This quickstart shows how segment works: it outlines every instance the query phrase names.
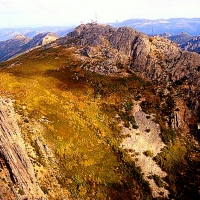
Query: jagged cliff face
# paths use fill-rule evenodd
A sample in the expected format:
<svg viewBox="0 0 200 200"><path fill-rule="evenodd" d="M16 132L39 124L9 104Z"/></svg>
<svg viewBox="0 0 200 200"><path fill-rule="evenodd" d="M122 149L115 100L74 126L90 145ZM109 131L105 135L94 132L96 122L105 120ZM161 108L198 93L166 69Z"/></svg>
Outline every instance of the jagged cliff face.
<svg viewBox="0 0 200 200"><path fill-rule="evenodd" d="M150 37L131 28L124 27L116 29L106 25L98 25L94 23L94 24L81 25L72 32L65 37L57 40L56 45L75 45L81 47L85 47L106 46L110 48L116 49L120 52L127 56L130 56L131 62L131 67L135 72L139 72L145 75L149 78L153 80L166 81L164 82L182 80L180 79L189 78L194 79L195 74L199 69L200 62L199 59L199 55L189 52L181 51L178 45L167 39L160 37Z"/></svg>
<svg viewBox="0 0 200 200"><path fill-rule="evenodd" d="M181 51L179 47L174 43L164 38L158 37L141 37L136 39L133 43L132 48L132 59L133 57L131 69L140 72L148 77L153 80L163 81L167 82L171 81L175 81L184 79L191 79L193 82L194 77L197 74L200 63L198 54L189 52Z"/></svg>
<svg viewBox="0 0 200 200"><path fill-rule="evenodd" d="M171 85L180 85L176 89L178 93L183 94L183 97L190 106L190 109L192 109L195 116L199 118L200 115L199 110L199 97L200 93L199 89L200 81L199 69L200 63L200 54L185 51L181 51L179 47L175 44L168 40L164 38L156 37L150 38L146 37L140 38L142 37L136 39L133 43L132 48L132 61L130 69L139 74L156 82Z"/></svg>
<svg viewBox="0 0 200 200"><path fill-rule="evenodd" d="M32 164L29 159L21 133L16 120L17 115L15 113L13 108L11 99L6 99L0 98L0 158L3 159L0 163L2 167L1 170L1 177L5 182L3 185L1 182L1 199L10 196L10 199L16 199L20 198L27 199L45 199L45 196L38 184L35 176L35 172ZM8 174L5 169L6 164L9 170ZM13 183L16 184L9 188L5 185L12 185Z"/></svg>
<svg viewBox="0 0 200 200"><path fill-rule="evenodd" d="M116 29L110 26L106 25L99 25L95 23L90 24L81 25L74 29L74 31L70 33L65 37L59 39L53 44L51 46L59 45L68 47L75 46L79 48L78 57L82 56L81 60L85 61L84 67L92 71L98 72L105 75L115 75L122 72L124 67L128 67L130 61L130 57L132 49L132 44L136 37L145 37L145 34L139 32L134 29L125 27L120 28Z"/></svg>

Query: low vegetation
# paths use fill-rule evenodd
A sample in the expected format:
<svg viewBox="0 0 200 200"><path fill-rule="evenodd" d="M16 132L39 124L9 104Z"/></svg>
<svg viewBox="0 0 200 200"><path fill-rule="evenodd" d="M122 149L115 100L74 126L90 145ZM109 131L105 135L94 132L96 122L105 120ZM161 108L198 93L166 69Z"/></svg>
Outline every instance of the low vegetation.
<svg viewBox="0 0 200 200"><path fill-rule="evenodd" d="M134 100L142 100L141 106L144 111L149 114L148 118L154 113L154 120L161 126L161 137L167 146L155 159L158 164L168 173L167 182L173 199L180 199L188 195L189 192L196 191L197 185L187 185L186 178L190 172L190 179L195 179L194 174L198 164L196 161L190 161L189 156L193 149L188 149L186 144L182 144L177 137L176 132L172 129L169 118L175 107L173 92L166 95L158 91L157 86L142 79L133 74L127 77L107 77L82 69L83 63L74 56L75 48L68 48L60 47L52 49L36 49L27 54L1 64L0 73L0 92L1 96L13 98L16 111L24 121L20 121L24 138L33 148L36 155L35 162L44 167L46 167L44 154L35 140L35 136L42 137L45 141L46 145L51 149L56 158L56 163L51 163L52 169L56 169L54 175L61 187L69 191L71 198L78 199L97 199L101 200L106 199L152 199L150 188L128 153L119 147L123 137L120 124L129 127L138 128L134 118L131 114ZM52 193L58 193L55 187L50 188L48 181L39 180L43 191L53 199ZM163 187L163 183L161 179L155 176L153 178L159 187ZM154 157L153 153L150 150L143 153L147 156ZM36 121L38 126L34 127L34 131L30 130L31 125L33 126ZM180 191L185 187L189 188L183 192ZM146 132L152 131L147 128Z"/></svg>
<svg viewBox="0 0 200 200"><path fill-rule="evenodd" d="M150 150L148 150L144 152L144 155L151 157L155 156L154 155L152 151Z"/></svg>
<svg viewBox="0 0 200 200"><path fill-rule="evenodd" d="M150 190L147 183L143 179L139 169L138 170L125 152L118 148L122 138L120 133L119 120L123 120L127 123L135 123L134 117L128 116L126 120L126 113L130 113L132 106L130 93L135 94L138 86L145 84L137 77L125 78L104 77L80 68L81 62L76 59L73 55L74 49L57 48L59 49L35 50L29 53L26 57L22 56L2 64L0 71L0 92L2 96L13 98L16 112L20 115L23 120L19 123L24 124L22 129L26 142L31 144L36 154L35 163L37 163L45 168L45 157L43 153L35 140L35 132L40 137L41 133L48 147L52 149L58 161L57 166L60 170L54 173L61 187L69 190L71 198L96 199L146 199L151 198ZM45 194L50 195L59 192L50 188L47 181L41 181L39 181ZM35 121L41 125L35 128L34 134L31 132L29 126ZM116 118L116 113L120 113L120 119ZM128 87L131 91L126 91Z"/></svg>

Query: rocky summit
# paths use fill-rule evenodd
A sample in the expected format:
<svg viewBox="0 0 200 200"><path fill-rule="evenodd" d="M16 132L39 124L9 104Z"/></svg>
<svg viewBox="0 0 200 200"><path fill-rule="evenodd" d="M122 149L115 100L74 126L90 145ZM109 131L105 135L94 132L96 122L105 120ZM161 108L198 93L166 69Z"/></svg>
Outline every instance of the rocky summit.
<svg viewBox="0 0 200 200"><path fill-rule="evenodd" d="M109 65L107 65L107 71L111 70L115 65L115 72L119 72L119 67L125 66L129 69L143 77L153 81L161 82L167 84L172 84L181 83L182 87L188 87L188 90L184 89L185 96L192 96L189 101L192 99L195 112L198 117L200 116L199 110L199 90L200 78L199 74L200 58L199 54L181 50L178 45L170 40L158 36L150 37L131 28L126 27L116 28L106 25L99 25L95 23L90 24L81 25L75 29L65 37L61 38L56 41L56 45L77 46L81 49L82 54L86 57L92 57L95 51L104 55L105 60L108 61L110 57L114 57ZM102 68L98 66L95 70L97 73L99 68L102 74ZM91 70L95 68L93 64L93 67L89 67ZM118 53L111 53L115 50ZM103 71L106 71L105 67Z"/></svg>

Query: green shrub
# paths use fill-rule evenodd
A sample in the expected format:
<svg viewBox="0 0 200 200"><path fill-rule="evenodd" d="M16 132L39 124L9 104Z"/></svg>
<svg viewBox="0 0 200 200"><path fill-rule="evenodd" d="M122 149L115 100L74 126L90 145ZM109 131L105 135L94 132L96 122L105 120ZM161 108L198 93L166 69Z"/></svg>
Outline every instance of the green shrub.
<svg viewBox="0 0 200 200"><path fill-rule="evenodd" d="M144 156L145 155L149 157L153 157L154 155L152 151L150 150L148 150L144 152Z"/></svg>
<svg viewBox="0 0 200 200"><path fill-rule="evenodd" d="M44 194L48 194L49 192L47 188L43 186L41 188L44 193Z"/></svg>
<svg viewBox="0 0 200 200"><path fill-rule="evenodd" d="M161 137L163 142L166 143L170 142L171 140L173 143L176 137L176 135L173 129L171 128L166 128L161 126Z"/></svg>
<svg viewBox="0 0 200 200"><path fill-rule="evenodd" d="M132 110L133 104L132 102L126 102L124 105L126 112L128 112L128 113Z"/></svg>
<svg viewBox="0 0 200 200"><path fill-rule="evenodd" d="M158 163L165 171L170 172L176 172L181 170L184 166L185 160L185 156L187 152L187 151L186 147L177 142L171 146L164 148L164 149L161 153L156 156L156 160Z"/></svg>
<svg viewBox="0 0 200 200"><path fill-rule="evenodd" d="M25 191L24 193L23 189L20 188L18 191L19 194L21 195L25 195Z"/></svg>
<svg viewBox="0 0 200 200"><path fill-rule="evenodd" d="M138 129L140 127L138 125L134 123L133 125L132 123L132 128L134 129Z"/></svg>
<svg viewBox="0 0 200 200"><path fill-rule="evenodd" d="M146 133L147 131L149 134L150 130L151 129L146 129Z"/></svg>
<svg viewBox="0 0 200 200"><path fill-rule="evenodd" d="M160 188L165 186L166 185L163 181L161 177L155 174L154 173L153 178L157 186L160 187Z"/></svg>

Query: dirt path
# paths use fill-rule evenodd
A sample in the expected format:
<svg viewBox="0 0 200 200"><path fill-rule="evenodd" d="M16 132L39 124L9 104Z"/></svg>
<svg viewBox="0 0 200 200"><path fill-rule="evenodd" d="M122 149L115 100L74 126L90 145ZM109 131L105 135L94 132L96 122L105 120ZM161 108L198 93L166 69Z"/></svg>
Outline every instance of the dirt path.
<svg viewBox="0 0 200 200"><path fill-rule="evenodd" d="M121 145L122 149L128 149L131 156L134 160L137 166L140 167L144 175L145 180L149 182L153 197L168 197L169 191L162 187L158 187L155 182L150 176L155 175L161 179L167 175L156 163L153 159L153 157L160 153L162 149L165 145L162 141L159 135L160 133L160 129L159 125L152 121L153 117L144 113L141 109L137 103L133 109L133 114L135 118L136 122L139 127L138 129L126 128L123 129L123 134L128 135L123 141ZM145 155L145 151L149 153L149 156ZM166 184L163 180L161 181Z"/></svg>

